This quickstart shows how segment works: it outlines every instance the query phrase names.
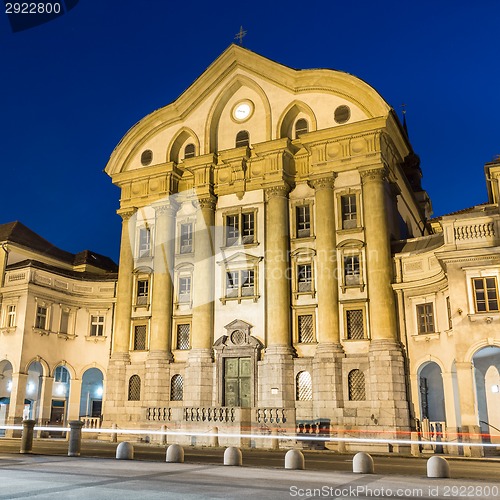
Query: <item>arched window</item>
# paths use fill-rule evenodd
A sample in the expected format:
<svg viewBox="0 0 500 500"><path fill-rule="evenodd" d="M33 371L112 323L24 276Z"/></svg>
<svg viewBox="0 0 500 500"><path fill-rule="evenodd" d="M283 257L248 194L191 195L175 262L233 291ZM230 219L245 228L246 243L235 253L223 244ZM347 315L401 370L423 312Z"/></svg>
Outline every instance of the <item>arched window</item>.
<svg viewBox="0 0 500 500"><path fill-rule="evenodd" d="M128 400L131 401L140 401L141 385L141 380L139 376L137 375L132 375L129 380L128 393Z"/></svg>
<svg viewBox="0 0 500 500"><path fill-rule="evenodd" d="M362 401L366 400L365 382L365 378L363 372L357 369L351 370L348 375L349 401Z"/></svg>
<svg viewBox="0 0 500 500"><path fill-rule="evenodd" d="M303 119L299 119L296 123L295 128L295 139L299 138L300 135L308 132L308 124L307 120Z"/></svg>
<svg viewBox="0 0 500 500"><path fill-rule="evenodd" d="M171 382L170 400L173 401L182 401L183 399L183 379L181 375L177 374L172 377Z"/></svg>
<svg viewBox="0 0 500 500"><path fill-rule="evenodd" d="M296 401L312 401L312 382L310 373L306 371L302 371L297 374L296 379Z"/></svg>
<svg viewBox="0 0 500 500"><path fill-rule="evenodd" d="M184 159L186 159L194 157L196 152L194 144L190 143L191 144L187 144L184 150Z"/></svg>
<svg viewBox="0 0 500 500"><path fill-rule="evenodd" d="M244 130L237 133L236 138L236 143L235 147L238 147L249 146L250 142L249 136L249 132Z"/></svg>

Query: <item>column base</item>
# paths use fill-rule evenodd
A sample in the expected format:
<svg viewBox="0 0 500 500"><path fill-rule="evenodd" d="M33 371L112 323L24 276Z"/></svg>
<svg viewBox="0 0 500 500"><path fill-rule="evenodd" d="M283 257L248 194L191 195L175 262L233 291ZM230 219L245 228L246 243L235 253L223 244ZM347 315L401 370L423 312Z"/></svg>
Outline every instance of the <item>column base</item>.
<svg viewBox="0 0 500 500"><path fill-rule="evenodd" d="M146 370L145 375L145 391L144 400L150 406L168 406L170 390L170 364L173 359L171 353L164 351L150 351L146 360L145 365Z"/></svg>
<svg viewBox="0 0 500 500"><path fill-rule="evenodd" d="M187 365L185 371L184 396L185 406L190 406L194 407L203 406L212 406L214 401L215 373L215 365L213 361L213 356L212 349L195 348L190 351Z"/></svg>
<svg viewBox="0 0 500 500"><path fill-rule="evenodd" d="M343 348L340 344L332 343L321 343L317 345L316 352L312 364L312 378L314 411L314 415L319 417L332 418L332 410L344 407L343 382L343 373L342 369L345 356Z"/></svg>
<svg viewBox="0 0 500 500"><path fill-rule="evenodd" d="M392 428L396 430L409 430L410 426L409 409L406 386L405 364L402 343L392 339L376 339L371 341L368 355L369 369L369 377L366 381L367 385L367 398L371 399L372 420L379 426Z"/></svg>
<svg viewBox="0 0 500 500"><path fill-rule="evenodd" d="M259 399L258 406L262 407L279 408L293 408L295 404L294 366L293 359L295 352L291 346L284 346L277 345L266 347L263 361L259 363L258 377L259 391Z"/></svg>

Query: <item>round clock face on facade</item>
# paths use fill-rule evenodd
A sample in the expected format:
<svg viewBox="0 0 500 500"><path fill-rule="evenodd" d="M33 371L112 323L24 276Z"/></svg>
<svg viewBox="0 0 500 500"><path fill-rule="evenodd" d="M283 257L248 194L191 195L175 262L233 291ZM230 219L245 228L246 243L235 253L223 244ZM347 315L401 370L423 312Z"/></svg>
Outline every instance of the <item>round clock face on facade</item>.
<svg viewBox="0 0 500 500"><path fill-rule="evenodd" d="M239 103L235 105L232 112L233 118L237 121L243 121L249 118L253 111L253 104L249 101L245 101Z"/></svg>

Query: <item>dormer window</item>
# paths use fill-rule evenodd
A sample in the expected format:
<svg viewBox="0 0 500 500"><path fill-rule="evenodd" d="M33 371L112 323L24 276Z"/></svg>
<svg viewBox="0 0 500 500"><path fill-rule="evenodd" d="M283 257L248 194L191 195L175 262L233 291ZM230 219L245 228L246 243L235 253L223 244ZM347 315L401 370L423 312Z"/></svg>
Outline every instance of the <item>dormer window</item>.
<svg viewBox="0 0 500 500"><path fill-rule="evenodd" d="M191 143L187 145L186 146L184 150L184 159L186 159L194 157L196 152L195 145Z"/></svg>
<svg viewBox="0 0 500 500"><path fill-rule="evenodd" d="M249 132L244 130L237 133L236 138L236 142L235 147L237 148L242 147L249 146L250 142L249 136Z"/></svg>
<svg viewBox="0 0 500 500"><path fill-rule="evenodd" d="M299 119L296 123L295 128L295 138L298 139L300 135L304 134L308 132L308 124L307 120L303 119Z"/></svg>

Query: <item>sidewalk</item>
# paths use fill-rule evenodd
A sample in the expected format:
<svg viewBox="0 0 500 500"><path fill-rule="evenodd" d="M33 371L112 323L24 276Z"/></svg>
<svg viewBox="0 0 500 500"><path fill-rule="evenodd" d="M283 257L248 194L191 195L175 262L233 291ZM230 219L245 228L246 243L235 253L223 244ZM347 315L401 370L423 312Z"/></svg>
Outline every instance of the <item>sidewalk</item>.
<svg viewBox="0 0 500 500"><path fill-rule="evenodd" d="M347 472L293 471L247 467L231 467L219 465L187 464L174 464L154 462L88 458L72 458L56 456L0 454L0 500L35 498L39 500L52 500L56 497L67 499L130 500L165 499L169 500L208 499L253 499L330 498L455 498L462 496L477 498L500 498L500 479L492 482L450 479L432 479L416 476L359 475Z"/></svg>

